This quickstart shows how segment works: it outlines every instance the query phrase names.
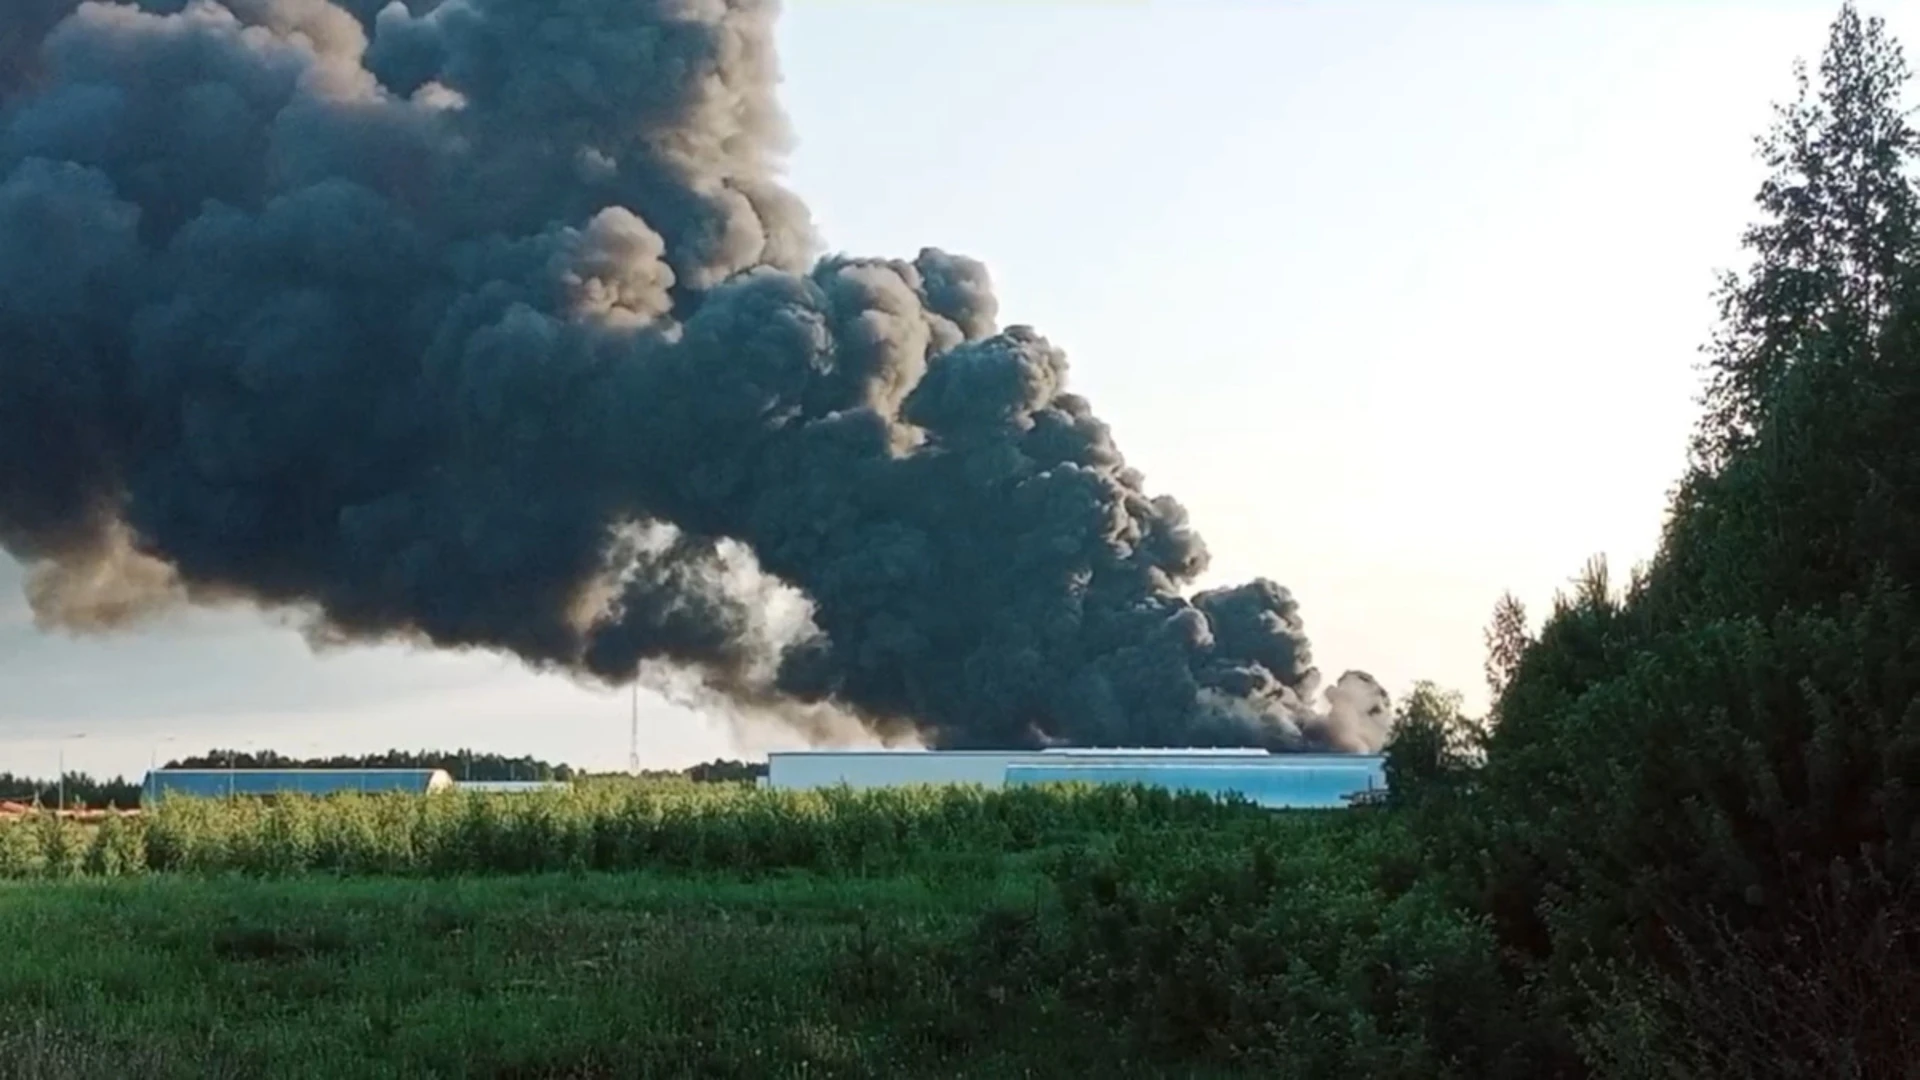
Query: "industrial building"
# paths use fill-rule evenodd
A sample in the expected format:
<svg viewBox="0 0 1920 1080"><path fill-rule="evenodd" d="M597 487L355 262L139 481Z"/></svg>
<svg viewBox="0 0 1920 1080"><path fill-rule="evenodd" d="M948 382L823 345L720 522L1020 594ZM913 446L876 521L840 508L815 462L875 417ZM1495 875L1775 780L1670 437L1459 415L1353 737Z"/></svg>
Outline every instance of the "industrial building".
<svg viewBox="0 0 1920 1080"><path fill-rule="evenodd" d="M1268 808L1335 808L1375 799L1387 789L1382 756L1344 753L1275 753L1254 749L1062 749L1034 751L818 750L770 753L766 787L791 790L839 786L859 789L920 784L969 784L992 788L1066 782L1146 785L1219 796L1237 795Z"/></svg>
<svg viewBox="0 0 1920 1080"><path fill-rule="evenodd" d="M150 806L170 797L217 798L239 796L270 797L284 795L324 796L351 792L422 794L453 790L456 785L448 772L441 769L288 769L159 769L148 772L143 787L142 803Z"/></svg>

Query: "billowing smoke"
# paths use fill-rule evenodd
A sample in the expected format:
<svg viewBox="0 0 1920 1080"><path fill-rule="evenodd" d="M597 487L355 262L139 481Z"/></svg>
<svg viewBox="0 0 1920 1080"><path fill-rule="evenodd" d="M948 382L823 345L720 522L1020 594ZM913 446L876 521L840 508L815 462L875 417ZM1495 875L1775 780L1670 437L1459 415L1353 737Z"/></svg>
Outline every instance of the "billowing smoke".
<svg viewBox="0 0 1920 1080"><path fill-rule="evenodd" d="M315 612L317 636L509 650L536 667L620 682L666 670L744 708L794 717L830 709L878 731L952 747L1048 743L1368 748L1380 742L1386 698L1370 678L1351 674L1323 707L1294 598L1267 580L1183 598L1208 558L1179 503L1147 492L1085 400L1067 390L1065 356L1028 327L1001 327L984 267L931 248L908 260L822 257L805 206L776 179L789 136L775 96L774 3L762 0L157 0L7 0L0 26L0 542L34 571L28 592L42 623L80 629L125 623L177 599L236 599Z"/></svg>

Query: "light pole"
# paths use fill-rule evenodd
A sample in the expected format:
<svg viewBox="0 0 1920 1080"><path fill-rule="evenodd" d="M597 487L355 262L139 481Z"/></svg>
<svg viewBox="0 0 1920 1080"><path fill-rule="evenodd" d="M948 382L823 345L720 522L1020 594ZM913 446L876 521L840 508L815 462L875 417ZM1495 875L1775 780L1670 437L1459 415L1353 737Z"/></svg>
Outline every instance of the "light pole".
<svg viewBox="0 0 1920 1080"><path fill-rule="evenodd" d="M237 751L230 748L228 753L229 759L229 799L236 798L236 771L235 760ZM241 744L250 752L252 748L252 740L247 740Z"/></svg>
<svg viewBox="0 0 1920 1080"><path fill-rule="evenodd" d="M155 741L150 748L150 773L157 771L158 746L163 743L173 743L177 737L173 735L166 735Z"/></svg>
<svg viewBox="0 0 1920 1080"><path fill-rule="evenodd" d="M143 787L143 802L152 799L157 799L159 784L156 774L158 769L158 746L162 743L170 743L175 741L176 735L168 734L155 741L150 747L150 769Z"/></svg>
<svg viewBox="0 0 1920 1080"><path fill-rule="evenodd" d="M74 739L82 739L86 737L84 733L70 734L62 738L59 744L58 760L59 770L57 806L57 813L64 812L65 808L65 797L67 776L64 755L67 742Z"/></svg>
<svg viewBox="0 0 1920 1080"><path fill-rule="evenodd" d="M639 737L639 706L638 693L639 685L637 677L632 685L628 769L630 776L637 778L640 774Z"/></svg>

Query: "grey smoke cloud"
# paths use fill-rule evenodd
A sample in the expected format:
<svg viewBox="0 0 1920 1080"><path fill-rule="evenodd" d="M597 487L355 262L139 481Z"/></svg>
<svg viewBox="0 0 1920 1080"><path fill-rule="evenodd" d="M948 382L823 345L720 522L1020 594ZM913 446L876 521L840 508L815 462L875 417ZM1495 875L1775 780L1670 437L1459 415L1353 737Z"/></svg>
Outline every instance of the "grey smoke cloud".
<svg viewBox="0 0 1920 1080"><path fill-rule="evenodd" d="M824 256L804 204L778 181L791 136L776 96L775 4L764 0L140 0L136 3L17 0L0 13L0 542L33 570L28 592L41 622L79 630L121 625L179 599L246 600L313 611L320 639L405 639L514 653L535 667L620 682L657 670L814 731L823 708L854 716L876 733L957 747L1074 743L1368 748L1384 735L1385 695L1369 677L1349 672L1324 706L1294 597L1272 581L1182 595L1207 566L1207 550L1176 500L1149 494L1087 402L1069 390L1066 356L1028 326L1000 327L988 272L976 261L930 248L907 260Z"/></svg>

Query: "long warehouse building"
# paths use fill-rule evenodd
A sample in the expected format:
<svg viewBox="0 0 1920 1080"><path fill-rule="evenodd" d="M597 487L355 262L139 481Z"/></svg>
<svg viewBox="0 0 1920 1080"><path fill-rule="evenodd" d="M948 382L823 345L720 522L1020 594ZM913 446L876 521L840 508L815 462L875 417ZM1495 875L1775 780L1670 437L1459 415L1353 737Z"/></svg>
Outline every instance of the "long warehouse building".
<svg viewBox="0 0 1920 1080"><path fill-rule="evenodd" d="M325 796L346 793L391 793L424 794L453 790L456 785L448 772L438 769L358 768L179 769L156 769L147 773L142 794L142 805L153 806L171 797L215 798L232 796L271 797L286 795Z"/></svg>
<svg viewBox="0 0 1920 1080"><path fill-rule="evenodd" d="M925 784L969 784L989 788L1063 782L1137 784L1222 796L1237 795L1269 808L1341 807L1381 796L1386 788L1382 756L1346 753L1272 753L1256 749L1057 749L1034 751L814 750L769 753L768 787L789 790L843 786L858 789Z"/></svg>

